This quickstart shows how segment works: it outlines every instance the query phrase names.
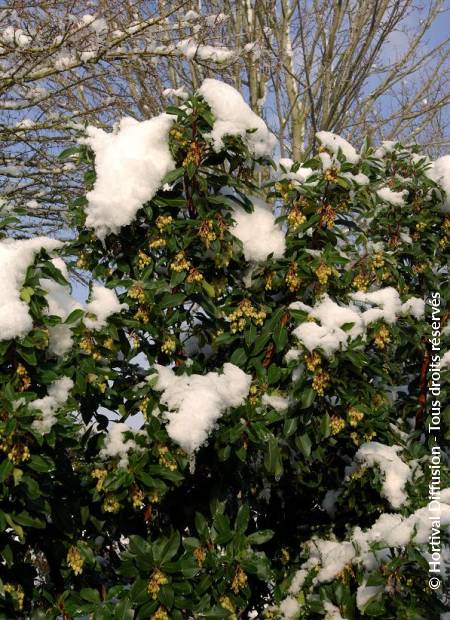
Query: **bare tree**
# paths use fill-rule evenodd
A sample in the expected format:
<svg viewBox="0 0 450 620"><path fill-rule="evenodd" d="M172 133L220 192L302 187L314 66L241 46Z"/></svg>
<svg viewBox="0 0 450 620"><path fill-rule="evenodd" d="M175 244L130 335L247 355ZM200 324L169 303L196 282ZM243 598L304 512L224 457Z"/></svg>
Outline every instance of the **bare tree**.
<svg viewBox="0 0 450 620"><path fill-rule="evenodd" d="M83 185L73 164L61 163L56 155L75 140L87 122L108 128L123 115L147 118L163 108L166 96L197 87L205 77L220 77L244 92L253 110L264 116L277 137L279 155L297 159L313 151L316 131L323 129L342 134L357 145L364 137L420 141L432 155L444 151L449 141L448 126L450 38L434 34L434 23L444 19L445 0L429 0L421 6L412 0L210 0L204 4L181 0L153 3L140 0L87 1L61 0L55 2L8 0L0 11L0 91L2 95L0 131L3 158L0 170L0 197L7 203L26 207L28 228L61 230L69 197L80 195Z"/></svg>

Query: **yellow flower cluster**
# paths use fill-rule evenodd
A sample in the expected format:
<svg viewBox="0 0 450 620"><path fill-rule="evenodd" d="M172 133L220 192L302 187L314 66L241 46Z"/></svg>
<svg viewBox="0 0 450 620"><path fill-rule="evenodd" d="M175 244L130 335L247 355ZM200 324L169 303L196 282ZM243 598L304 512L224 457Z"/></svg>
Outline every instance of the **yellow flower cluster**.
<svg viewBox="0 0 450 620"><path fill-rule="evenodd" d="M217 238L216 232L214 230L214 224L212 219L207 219L202 222L200 226L197 234L207 248L209 248L210 244Z"/></svg>
<svg viewBox="0 0 450 620"><path fill-rule="evenodd" d="M305 356L305 361L308 369L312 372L314 372L321 364L321 358L319 354L315 351L312 352Z"/></svg>
<svg viewBox="0 0 450 620"><path fill-rule="evenodd" d="M139 508L143 506L144 502L144 493L142 490L137 487L133 487L132 491L131 492L131 500L134 508Z"/></svg>
<svg viewBox="0 0 450 620"><path fill-rule="evenodd" d="M298 274L297 264L293 261L289 266L285 280L287 285L290 292L294 292L298 290L300 285L301 281Z"/></svg>
<svg viewBox="0 0 450 620"><path fill-rule="evenodd" d="M374 342L376 347L381 350L385 349L387 344L391 341L389 329L383 324L377 331L374 336Z"/></svg>
<svg viewBox="0 0 450 620"><path fill-rule="evenodd" d="M132 286L131 286L127 293L129 298L137 300L140 304L145 302L145 292L142 286L136 284Z"/></svg>
<svg viewBox="0 0 450 620"><path fill-rule="evenodd" d="M151 257L141 250L139 250L137 259L138 269L141 270L145 269L151 262Z"/></svg>
<svg viewBox="0 0 450 620"><path fill-rule="evenodd" d="M331 205L327 204L322 207L320 214L320 224L322 227L326 226L331 229L334 225L334 223L336 216L336 211Z"/></svg>
<svg viewBox="0 0 450 620"><path fill-rule="evenodd" d="M76 575L82 574L83 570L84 561L79 551L75 546L71 546L67 553L67 563Z"/></svg>
<svg viewBox="0 0 450 620"><path fill-rule="evenodd" d="M328 279L332 272L332 270L329 266L324 263L322 263L315 269L315 273L321 285L326 285L328 281Z"/></svg>
<svg viewBox="0 0 450 620"><path fill-rule="evenodd" d="M188 142L183 132L183 131L176 127L175 127L171 129L169 133L172 138L181 146L185 146L189 143Z"/></svg>
<svg viewBox="0 0 450 620"><path fill-rule="evenodd" d="M331 435L335 435L341 432L345 426L346 425L345 420L341 417L337 415L332 415L330 421L330 427Z"/></svg>
<svg viewBox="0 0 450 620"><path fill-rule="evenodd" d="M369 278L365 275L361 273L357 274L359 275L356 275L353 281L353 285L355 289L361 291L366 292L369 285Z"/></svg>
<svg viewBox="0 0 450 620"><path fill-rule="evenodd" d="M157 567L153 572L149 580L147 587L147 591L150 596L154 599L156 599L160 590L161 586L167 584L169 579L165 576Z"/></svg>
<svg viewBox="0 0 450 620"><path fill-rule="evenodd" d="M21 586L17 584L16 585L9 583L5 583L3 586L5 592L8 593L15 599L18 609L21 610L23 609L24 601L24 594L23 590Z"/></svg>
<svg viewBox="0 0 450 620"><path fill-rule="evenodd" d="M99 352L95 350L95 345L94 341L92 337L88 335L83 337L80 341L80 349L85 353L91 356L94 360L98 360L102 357Z"/></svg>
<svg viewBox="0 0 450 620"><path fill-rule="evenodd" d="M219 600L220 606L229 611L230 611L231 615L228 616L228 620L236 620L237 618L236 614L235 613L235 608L231 600L228 596L222 596Z"/></svg>
<svg viewBox="0 0 450 620"><path fill-rule="evenodd" d="M247 575L240 566L238 566L233 577L231 588L236 595L241 590L246 587L248 579Z"/></svg>
<svg viewBox="0 0 450 620"><path fill-rule="evenodd" d="M269 291L272 290L273 284L273 272L270 272L266 274L265 279L265 290Z"/></svg>
<svg viewBox="0 0 450 620"><path fill-rule="evenodd" d="M135 320L140 321L145 324L150 322L150 317L148 312L143 306L139 307L135 314L134 313L133 317Z"/></svg>
<svg viewBox="0 0 450 620"><path fill-rule="evenodd" d="M313 377L312 387L314 391L316 391L319 396L323 396L325 391L328 387L330 383L330 374L326 371L321 370Z"/></svg>
<svg viewBox="0 0 450 620"><path fill-rule="evenodd" d="M172 224L173 220L172 216L165 216L162 215L158 216L155 223L156 223L157 228L161 231Z"/></svg>
<svg viewBox="0 0 450 620"><path fill-rule="evenodd" d="M183 166L185 167L191 163L195 164L197 167L200 163L202 158L202 152L201 145L196 142L192 142L189 147L188 152L183 162Z"/></svg>
<svg viewBox="0 0 450 620"><path fill-rule="evenodd" d="M96 485L96 489L99 493L102 490L104 482L107 476L107 470L98 468L95 468L91 473L91 477L97 480Z"/></svg>
<svg viewBox="0 0 450 620"><path fill-rule="evenodd" d="M415 227L417 231L422 232L426 229L427 224L424 222L418 222Z"/></svg>
<svg viewBox="0 0 450 620"><path fill-rule="evenodd" d="M262 326L266 317L266 312L262 310L257 310L248 299L244 299L234 311L228 315L228 319L231 323L231 332L235 333L244 329L248 318L253 321L255 325Z"/></svg>
<svg viewBox="0 0 450 620"><path fill-rule="evenodd" d="M295 231L306 221L306 217L298 207L294 206L289 212L287 218L288 224L291 229Z"/></svg>
<svg viewBox="0 0 450 620"><path fill-rule="evenodd" d="M166 241L165 239L161 237L157 237L149 242L149 248L152 249L158 249L166 246Z"/></svg>
<svg viewBox="0 0 450 620"><path fill-rule="evenodd" d="M384 266L385 262L382 252L378 252L373 256L371 261L372 263L372 267L376 269L381 268Z"/></svg>
<svg viewBox="0 0 450 620"><path fill-rule="evenodd" d="M190 270L191 265L190 261L186 257L184 251L179 251L176 255L173 261L171 262L170 266L172 270L178 273L184 271Z"/></svg>
<svg viewBox="0 0 450 620"><path fill-rule="evenodd" d="M249 402L254 405L258 404L259 398L259 394L260 388L256 385L251 385L251 386L249 390Z"/></svg>
<svg viewBox="0 0 450 620"><path fill-rule="evenodd" d="M87 269L89 266L89 261L88 256L84 253L82 252L76 262L76 267L80 269Z"/></svg>
<svg viewBox="0 0 450 620"><path fill-rule="evenodd" d="M284 180L282 181L284 182L279 182L275 184L275 188L280 194L282 199L286 202L288 202L289 198L289 192L293 190L294 188L293 184Z"/></svg>
<svg viewBox="0 0 450 620"><path fill-rule="evenodd" d="M109 350L113 350L114 348L114 340L110 337L103 342L103 347Z"/></svg>
<svg viewBox="0 0 450 620"><path fill-rule="evenodd" d="M102 508L104 512L112 513L116 513L118 512L120 508L120 504L116 497L112 495L108 495L105 499L103 503Z"/></svg>
<svg viewBox="0 0 450 620"><path fill-rule="evenodd" d="M161 446L158 448L159 458L159 464L168 469L174 472L178 467L176 462L173 458L169 452L169 448L166 446Z"/></svg>
<svg viewBox="0 0 450 620"><path fill-rule="evenodd" d="M20 392L26 391L31 385L31 380L25 367L19 362L16 369L16 374L18 378L19 382L17 389Z"/></svg>
<svg viewBox="0 0 450 620"><path fill-rule="evenodd" d="M330 182L334 182L337 178L337 169L334 167L329 167L325 172L324 176L326 181Z"/></svg>
<svg viewBox="0 0 450 620"><path fill-rule="evenodd" d="M204 548L203 547L199 547L194 550L193 554L197 562L200 567L202 566L206 558L206 552Z"/></svg>
<svg viewBox="0 0 450 620"><path fill-rule="evenodd" d="M29 460L31 456L30 451L27 445L20 443L12 444L10 439L9 441L5 441L0 445L0 449L7 454L9 460L16 465Z"/></svg>
<svg viewBox="0 0 450 620"><path fill-rule="evenodd" d="M352 427L356 427L359 423L364 417L364 413L360 411L357 408L353 407L348 408L347 417L349 423Z"/></svg>
<svg viewBox="0 0 450 620"><path fill-rule="evenodd" d="M204 279L202 274L195 268L191 268L191 269L187 277L187 282L190 283L196 283L200 282Z"/></svg>
<svg viewBox="0 0 450 620"><path fill-rule="evenodd" d="M173 353L176 349L176 340L171 337L167 337L161 346L161 351L166 354L169 355Z"/></svg>
<svg viewBox="0 0 450 620"><path fill-rule="evenodd" d="M151 616L151 620L170 620L170 617L162 606L160 606L155 613Z"/></svg>

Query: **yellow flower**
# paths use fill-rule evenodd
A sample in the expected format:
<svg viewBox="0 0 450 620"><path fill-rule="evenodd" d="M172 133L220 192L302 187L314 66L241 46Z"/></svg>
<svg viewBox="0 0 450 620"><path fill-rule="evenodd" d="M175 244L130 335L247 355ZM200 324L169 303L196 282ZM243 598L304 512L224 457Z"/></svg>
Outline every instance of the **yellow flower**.
<svg viewBox="0 0 450 620"><path fill-rule="evenodd" d="M329 276L331 275L332 271L332 270L329 266L324 263L322 263L316 268L315 273L321 285L323 285L327 284Z"/></svg>
<svg viewBox="0 0 450 620"><path fill-rule="evenodd" d="M26 461L30 459L30 452L28 446L22 443L18 443L13 445L9 451L7 455L9 460L16 464L16 465Z"/></svg>
<svg viewBox="0 0 450 620"><path fill-rule="evenodd" d="M202 222L200 226L197 234L208 249L211 244L217 237L216 233L214 230L214 223L212 219L207 219Z"/></svg>
<svg viewBox="0 0 450 620"><path fill-rule="evenodd" d="M294 206L289 212L287 219L290 228L295 231L306 221L306 217L297 206Z"/></svg>
<svg viewBox="0 0 450 620"><path fill-rule="evenodd" d="M314 351L305 356L305 361L308 369L312 372L314 372L321 364L321 359L320 354Z"/></svg>
<svg viewBox="0 0 450 620"><path fill-rule="evenodd" d="M157 217L156 221L156 225L158 229L162 231L165 228L172 224L173 220L172 216L165 216L161 215Z"/></svg>
<svg viewBox="0 0 450 620"><path fill-rule="evenodd" d="M289 267L285 280L287 285L290 292L294 292L298 290L300 285L301 280L298 275L298 271L296 263L292 262Z"/></svg>
<svg viewBox="0 0 450 620"><path fill-rule="evenodd" d="M161 237L157 237L149 242L149 248L152 249L158 249L166 246L166 241L165 239Z"/></svg>
<svg viewBox="0 0 450 620"><path fill-rule="evenodd" d="M151 616L151 620L170 620L170 618L164 608L160 606L156 612Z"/></svg>
<svg viewBox="0 0 450 620"><path fill-rule="evenodd" d="M187 282L190 283L196 283L200 282L204 279L202 274L196 269L192 268L189 273L187 277Z"/></svg>
<svg viewBox="0 0 450 620"><path fill-rule="evenodd" d="M152 259L144 252L141 250L139 250L138 255L138 261L137 259L138 265L138 270L142 270L150 264Z"/></svg>
<svg viewBox="0 0 450 620"><path fill-rule="evenodd" d="M83 570L84 561L80 554L79 550L75 546L71 546L68 551L67 556L67 563L76 575L82 574Z"/></svg>
<svg viewBox="0 0 450 620"><path fill-rule="evenodd" d="M166 354L169 355L175 351L176 349L176 342L172 337L168 337L163 343L161 347L161 351Z"/></svg>
<svg viewBox="0 0 450 620"><path fill-rule="evenodd" d="M235 613L235 608L231 600L228 596L222 596L219 600L220 606L227 610L231 612L231 616L228 616L228 620L236 620L237 618L236 614Z"/></svg>
<svg viewBox="0 0 450 620"><path fill-rule="evenodd" d="M374 336L374 342L376 347L381 350L385 349L387 344L391 341L389 329L383 324L377 331Z"/></svg>
<svg viewBox="0 0 450 620"><path fill-rule="evenodd" d="M363 274L361 273L357 275L356 276L353 281L353 285L355 289L365 292L367 289L369 285L369 278Z"/></svg>
<svg viewBox="0 0 450 620"><path fill-rule="evenodd" d="M238 566L233 577L231 588L236 595L241 590L246 587L248 579L246 574L239 565Z"/></svg>
<svg viewBox="0 0 450 620"><path fill-rule="evenodd" d="M364 413L360 411L354 407L350 407L347 413L347 416L349 423L352 427L356 427L359 423L364 417Z"/></svg>
<svg viewBox="0 0 450 620"><path fill-rule="evenodd" d="M325 391L329 385L330 381L330 376L328 372L324 371L321 371L314 376L312 386L319 396L323 396Z"/></svg>
<svg viewBox="0 0 450 620"><path fill-rule="evenodd" d="M185 271L190 269L191 265L190 261L186 259L185 254L182 250L176 254L174 259L170 265L171 269L176 272L180 272Z"/></svg>
<svg viewBox="0 0 450 620"><path fill-rule="evenodd" d="M345 426L345 420L339 416L335 415L332 415L330 421L330 425L331 435L335 435L342 431Z"/></svg>
<svg viewBox="0 0 450 620"><path fill-rule="evenodd" d="M112 495L108 495L105 499L102 506L104 512L112 513L116 513L118 512L120 508L120 504L116 497Z"/></svg>
<svg viewBox="0 0 450 620"><path fill-rule="evenodd" d="M168 580L166 576L157 568L155 568L148 582L147 589L148 594L154 599L156 599L160 590L161 586L167 584Z"/></svg>
<svg viewBox="0 0 450 620"><path fill-rule="evenodd" d="M16 585L9 583L5 583L3 586L5 592L10 594L15 601L18 609L21 610L23 609L24 601L24 594L23 590L21 586L17 584Z"/></svg>
<svg viewBox="0 0 450 620"><path fill-rule="evenodd" d="M91 477L98 480L97 481L96 485L96 489L99 493L102 490L104 482L107 476L107 470L98 468L95 468L91 473Z"/></svg>
<svg viewBox="0 0 450 620"><path fill-rule="evenodd" d="M132 488L131 497L132 503L134 508L139 508L143 506L144 502L144 492L140 489L137 487Z"/></svg>
<svg viewBox="0 0 450 620"><path fill-rule="evenodd" d="M144 303L146 298L145 297L145 292L142 286L140 285L134 284L128 291L128 295L131 299L135 299L140 303Z"/></svg>

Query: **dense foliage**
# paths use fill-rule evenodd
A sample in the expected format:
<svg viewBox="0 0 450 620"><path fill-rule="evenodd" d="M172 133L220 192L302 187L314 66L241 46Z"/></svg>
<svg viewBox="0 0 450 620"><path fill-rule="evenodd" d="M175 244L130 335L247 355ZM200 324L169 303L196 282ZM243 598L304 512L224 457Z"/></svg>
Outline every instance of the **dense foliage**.
<svg viewBox="0 0 450 620"><path fill-rule="evenodd" d="M127 618L131 619L240 618L251 612L268 618L431 619L448 609L441 592L428 588L427 539L414 539L420 525L399 543L370 540L366 558L330 556L330 577L319 572L327 566L324 553L315 556L310 540L351 541L356 527L367 532L384 513L396 513L398 524L427 504L430 475L426 387L430 361L430 304L421 314L419 301L438 290L444 342L450 295L447 285L450 232L450 218L442 209L445 193L427 173L428 160L397 144L377 151L366 143L358 159L350 162L341 149L333 154L326 144L309 162L278 167L267 159L255 159L245 138L230 135L219 150L210 146L214 117L203 97L193 96L181 107L167 110L174 119L168 142L177 167L166 175L163 188L139 210L133 222L101 240L85 224L87 199L70 205L77 238L57 250L40 250L20 284L21 298L28 306L33 328L24 336L1 340L0 574L3 585L0 596L0 618ZM227 407L198 450L183 450L169 433L165 413L170 405L157 368L172 367L177 377L221 373L225 363L235 365L250 378L246 395L237 406ZM67 291L67 275L55 255L90 281L114 290L123 307L93 329L94 313L80 306L60 315L48 307L49 281ZM249 249L232 233L236 208L251 214L256 196L271 204L285 239L284 252L273 252L264 260L247 260ZM382 313L358 327L354 321L336 322L337 306L314 315L324 296L359 315L373 304L363 293L390 290L376 306ZM404 477L394 490L388 487L390 475L381 461L364 461L364 446L395 446ZM36 423L42 401L63 376L74 381L67 400L51 405L54 417L46 429ZM92 168L85 176L88 191L95 183L94 154L85 144L62 155ZM338 345L307 347L309 325L325 326L329 336L340 337ZM448 369L442 369L442 442L449 438ZM49 343L62 326L72 345L59 355ZM111 437L110 419L130 425ZM442 545L449 539L442 527ZM332 562L344 564L333 572Z"/></svg>

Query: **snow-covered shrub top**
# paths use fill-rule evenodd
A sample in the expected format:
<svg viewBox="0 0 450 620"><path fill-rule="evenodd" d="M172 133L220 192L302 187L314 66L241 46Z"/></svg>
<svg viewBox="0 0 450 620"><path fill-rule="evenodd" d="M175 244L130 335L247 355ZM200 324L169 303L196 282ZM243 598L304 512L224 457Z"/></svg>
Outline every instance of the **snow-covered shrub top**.
<svg viewBox="0 0 450 620"><path fill-rule="evenodd" d="M86 168L87 198L70 206L78 234L62 246L52 240L0 241L0 360L0 491L5 499L0 514L2 532L0 612L1 617L141 618L182 620L189 616L217 618L256 617L300 619L437 618L449 610L446 600L427 587L428 537L437 531L426 504L434 476L427 439L432 403L426 393L431 370L441 376L440 403L449 401L450 342L448 272L450 237L447 158L431 162L415 148L386 142L374 150L367 142L358 151L338 135L320 131L318 151L299 163L284 158L274 168L269 160L274 137L234 89L209 79L199 91L150 121L123 120L112 133L92 129L70 157ZM442 569L448 568L449 489L440 494ZM88 302L78 302L69 286L74 273L90 283ZM441 327L441 357L430 348L431 325ZM449 436L448 415L442 408L442 437ZM450 487L447 468L441 467L441 488ZM442 446L442 465L449 452Z"/></svg>
<svg viewBox="0 0 450 620"><path fill-rule="evenodd" d="M114 132L110 133L95 127L88 127L86 136L82 141L91 147L95 154L96 181L93 188L87 195L88 203L86 224L94 229L98 238L103 238L110 233L117 233L121 227L131 223L134 219L138 210L148 201L152 199L161 186L164 176L174 168L175 164L170 152L168 142L168 135L173 122L173 117L163 114L150 120L139 122L129 117L123 118Z"/></svg>

